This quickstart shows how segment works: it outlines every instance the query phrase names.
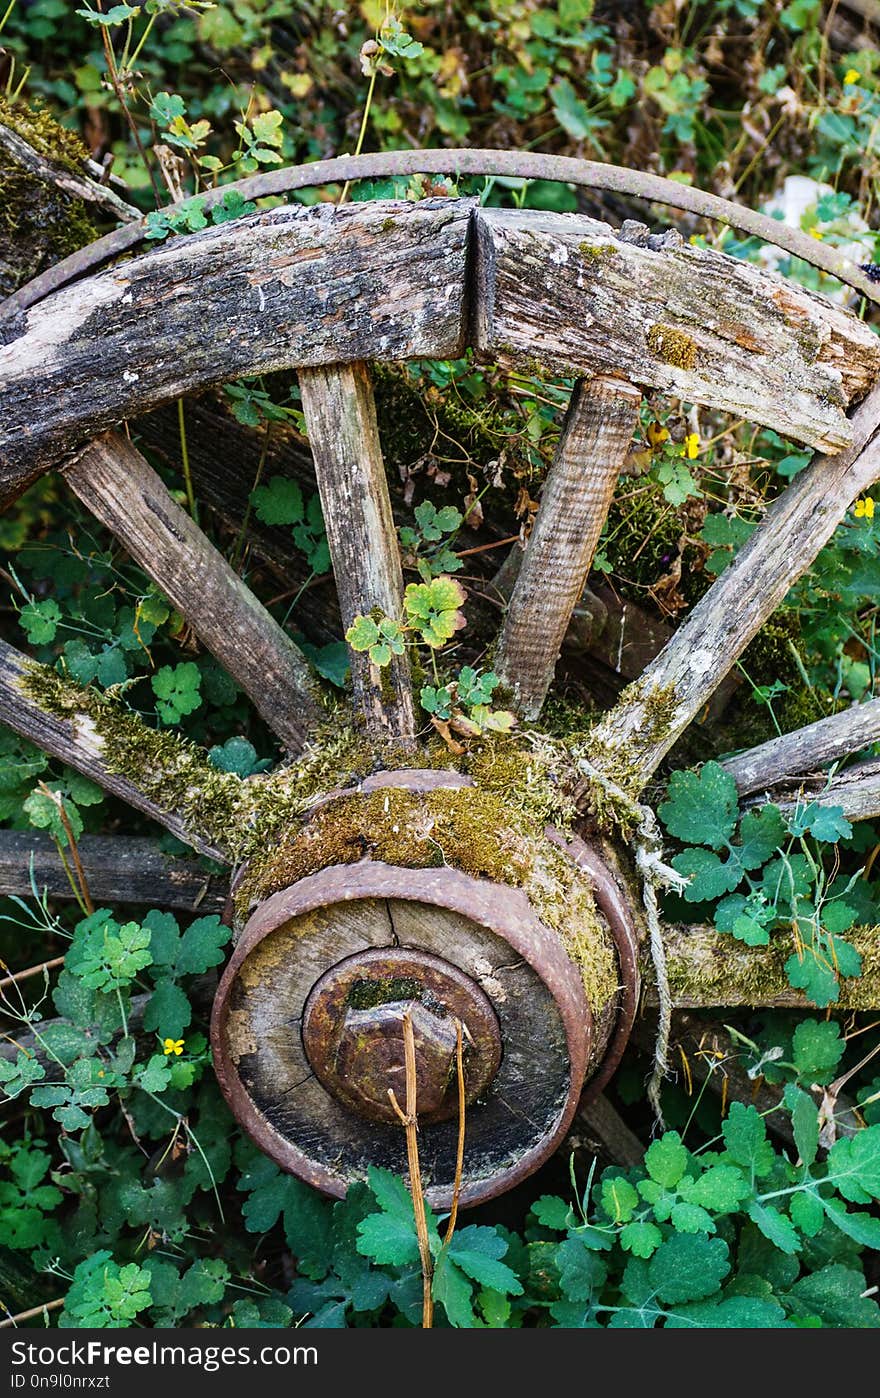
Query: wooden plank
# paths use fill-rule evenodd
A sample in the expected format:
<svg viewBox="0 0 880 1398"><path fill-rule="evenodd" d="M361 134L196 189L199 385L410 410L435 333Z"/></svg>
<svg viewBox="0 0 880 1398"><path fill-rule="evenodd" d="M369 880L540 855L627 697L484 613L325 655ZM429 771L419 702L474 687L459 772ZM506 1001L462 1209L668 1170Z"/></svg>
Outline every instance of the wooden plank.
<svg viewBox="0 0 880 1398"><path fill-rule="evenodd" d="M710 699L724 675L823 548L854 499L880 476L880 390L877 386L853 416L854 445L835 457L817 457L770 507L762 523L641 678L625 691L619 704L591 732L585 747L592 764L634 791L640 790L682 732Z"/></svg>
<svg viewBox="0 0 880 1398"><path fill-rule="evenodd" d="M228 892L228 876L213 874L197 859L166 854L158 841L149 837L82 835L77 845L88 887L95 905L137 904L209 914L223 912ZM0 832L0 895L32 896L31 874L39 892L45 891L51 899L69 900L74 896L54 841L46 832L4 830Z"/></svg>
<svg viewBox="0 0 880 1398"><path fill-rule="evenodd" d="M418 357L454 358L462 350L466 247L471 201L430 200L414 204L378 201L340 206L281 207L184 237L176 237L152 251L65 288L30 309L6 334L16 336L0 350L0 502L39 474L70 447L116 423L199 387L280 369L373 358L389 361Z"/></svg>
<svg viewBox="0 0 880 1398"><path fill-rule="evenodd" d="M403 616L403 577L376 416L372 385L365 363L301 370L298 377L314 461L344 629L348 628L358 614L366 615L376 609L394 618ZM415 723L408 657L393 657L387 669L378 669L366 654L349 650L355 707L372 739L414 743Z"/></svg>
<svg viewBox="0 0 880 1398"><path fill-rule="evenodd" d="M663 933L670 989L676 1009L727 1007L780 1007L816 1010L806 998L789 986L784 965L795 949L793 941L784 935L773 935L770 947L750 947L709 926L664 926ZM840 1000L832 1008L836 1010L880 1010L880 927L858 927L845 934L862 956L862 975L841 982ZM645 1002L654 1006L657 1002L649 956L645 955L642 973L646 983Z"/></svg>
<svg viewBox="0 0 880 1398"><path fill-rule="evenodd" d="M637 421L641 392L621 379L599 376L576 384L554 459L544 484L539 510L521 563L501 633L494 667L504 685L513 691L515 707L529 720L537 717L546 696L573 611L583 593L593 556Z"/></svg>
<svg viewBox="0 0 880 1398"><path fill-rule="evenodd" d="M796 792L781 795L771 793L771 797L783 811L793 811L799 804L814 801L823 806L840 808L851 823L880 817L880 759L855 764L832 777L830 781L814 782L805 781Z"/></svg>
<svg viewBox="0 0 880 1398"><path fill-rule="evenodd" d="M841 308L751 264L685 243L676 231L653 235L641 224L628 224L620 232L599 221L577 215L480 208L474 213L479 301L474 333L477 347L510 363L537 362L557 373L577 375L605 372L769 426L793 439L832 451L852 439L844 410L865 394L880 370L880 343L867 326Z"/></svg>
<svg viewBox="0 0 880 1398"><path fill-rule="evenodd" d="M761 790L828 764L839 758L861 751L880 739L880 698L850 706L852 707L792 732L775 738L720 763L734 779L741 796Z"/></svg>
<svg viewBox="0 0 880 1398"><path fill-rule="evenodd" d="M113 434L93 442L64 472L64 478L81 501L118 539L194 629L199 638L249 696L258 711L289 751L299 752L321 713L319 689L304 655L175 500L157 474L124 436Z"/></svg>
<svg viewBox="0 0 880 1398"><path fill-rule="evenodd" d="M92 691L83 690L81 700L73 687L68 691L65 716L61 716L41 706L28 691L28 681L39 675L51 680L54 673L30 660L27 656L0 640L0 722L153 819L200 853L227 863L226 852L206 838L197 818L188 820L179 809L171 809L152 799L148 792L158 774L145 768L136 778L112 769L108 762L105 741L88 709L96 705L118 714L120 709ZM202 766L193 755L189 755L187 767L192 787L197 786L202 774L216 779L221 775L205 761ZM134 736L147 726L132 712L127 718ZM238 779L230 777L227 784L232 792Z"/></svg>

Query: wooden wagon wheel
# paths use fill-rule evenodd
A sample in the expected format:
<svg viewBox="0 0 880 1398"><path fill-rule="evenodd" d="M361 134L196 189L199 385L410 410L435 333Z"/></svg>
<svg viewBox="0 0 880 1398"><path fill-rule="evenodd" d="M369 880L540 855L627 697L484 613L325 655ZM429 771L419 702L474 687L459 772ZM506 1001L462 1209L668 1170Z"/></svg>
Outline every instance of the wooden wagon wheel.
<svg viewBox="0 0 880 1398"><path fill-rule="evenodd" d="M178 240L77 281L89 257L56 275L53 294L24 288L0 315L0 476L5 502L53 466L153 579L251 699L294 759L326 732L326 706L306 659L183 511L118 424L199 388L279 368L297 369L344 625L374 609L399 615L404 589L367 362L458 357L467 345L505 365L538 365L576 380L569 409L498 639L495 664L523 720L537 721L572 612L581 595L646 387L748 418L825 452L797 477L668 645L588 736L589 772L634 798L794 582L811 564L855 498L880 476L880 341L851 313L753 266L631 223L617 231L588 217L482 208L466 199L273 209ZM264 1149L286 1167L337 1195L373 1161L404 1168L403 1134L389 1118L387 1088L401 1089L403 1013L416 1025L423 1158L432 1203L448 1203L455 1163L451 1084L457 1019L464 1026L469 1110L463 1201L487 1199L534 1169L563 1138L585 1086L605 1082L624 1047L638 995L638 902L610 852L521 816L503 784L475 771L430 768L416 732L411 675L404 655L381 674L365 655L351 653L353 707L375 757L373 774L353 780L343 769L318 801L302 799L296 762L248 783L213 771L188 744L158 738L112 700L75 686L1 645L0 720L167 827L196 850L239 865L234 898L240 933L215 1003L212 1030L217 1076L235 1114ZM728 764L743 794L861 749L880 736L878 700L756 749ZM828 797L855 819L880 813L880 763L835 777ZM687 967L715 953L700 937L678 939L679 999L688 1004ZM713 198L655 180L645 192L676 204ZM333 163L287 174L287 187L338 177ZM483 165L511 173L509 155L476 152ZM739 220L769 239L776 226L744 211ZM423 170L456 153L431 151L409 156ZM841 275L876 300L862 274L835 261ZM823 266L830 254L778 235ZM575 795L587 812L593 787L584 779ZM732 973L727 997L750 1001ZM114 251L139 240L129 227Z"/></svg>

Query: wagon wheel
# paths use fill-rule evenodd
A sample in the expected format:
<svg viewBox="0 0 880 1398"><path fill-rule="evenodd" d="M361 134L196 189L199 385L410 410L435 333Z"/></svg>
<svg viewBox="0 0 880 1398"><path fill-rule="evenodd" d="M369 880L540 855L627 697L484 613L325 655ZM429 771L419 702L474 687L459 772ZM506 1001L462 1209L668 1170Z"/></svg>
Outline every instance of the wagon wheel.
<svg viewBox="0 0 880 1398"><path fill-rule="evenodd" d="M190 519L117 424L202 387L279 368L297 368L344 625L375 608L398 616L404 589L367 362L458 357L466 345L509 366L527 363L576 379L565 423L497 642L496 667L524 721L536 725L571 614L581 595L646 386L749 419L823 451L773 505L749 542L638 680L590 733L578 804L587 813L598 781L634 798L798 577L810 566L854 499L880 475L880 343L853 314L755 267L630 223L618 231L584 216L484 209L464 199L274 209L169 244L76 281L89 266L138 239L130 227L70 260L45 279L10 298L0 322L0 476L6 501L52 466L149 574L253 702L293 758L307 764L326 735L325 705L305 658ZM302 802L296 761L248 784L213 771L189 745L151 735L137 717L93 691L79 689L3 644L0 719L167 827L196 850L241 866L234 882L239 935L215 1002L212 1031L217 1077L236 1117L278 1163L337 1195L373 1161L402 1171L405 1145L388 1109L388 1087L401 1094L403 1014L415 1024L423 1162L432 1203L449 1202L455 1162L455 1021L464 1025L468 1128L462 1200L472 1203L505 1190L547 1157L568 1130L580 1096L608 1079L625 1045L638 995L638 899L626 877L626 853L521 819L507 790L469 762L432 768L416 732L411 675L404 655L383 676L363 654L351 653L353 708L373 753L375 771ZM880 735L879 700L764 745L727 764L744 794L860 750ZM735 210L730 220L837 272L875 301L877 289L827 250L751 213ZM827 796L856 819L880 813L877 763L834 778ZM373 172L382 157L273 174L273 190ZM426 152L408 157L419 170L468 164L515 174L505 154ZM722 200L619 171L641 193L717 214ZM702 1003L688 988L688 966L714 954L702 938L678 938L680 1003ZM560 177L608 187L608 168L564 161ZM750 1003L727 952L731 1002Z"/></svg>

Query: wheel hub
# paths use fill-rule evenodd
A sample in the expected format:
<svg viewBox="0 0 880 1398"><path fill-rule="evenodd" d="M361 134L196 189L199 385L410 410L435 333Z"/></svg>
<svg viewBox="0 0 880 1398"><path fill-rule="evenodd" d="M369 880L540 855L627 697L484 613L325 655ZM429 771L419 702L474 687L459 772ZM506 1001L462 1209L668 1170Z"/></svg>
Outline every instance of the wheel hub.
<svg viewBox="0 0 880 1398"><path fill-rule="evenodd" d="M465 1098L470 1106L493 1081L501 1061L501 1037L498 1020L487 996L473 980L448 961L421 951L396 948L361 952L331 967L315 984L304 1007L302 1035L307 1060L324 1087L341 1103L372 1121L392 1122L398 1119L388 1090L403 1110L406 1105L404 1021L408 1015L413 1027L417 1084L416 1107L420 1122L440 1122L458 1111L456 1062L458 1021L462 1025Z"/></svg>

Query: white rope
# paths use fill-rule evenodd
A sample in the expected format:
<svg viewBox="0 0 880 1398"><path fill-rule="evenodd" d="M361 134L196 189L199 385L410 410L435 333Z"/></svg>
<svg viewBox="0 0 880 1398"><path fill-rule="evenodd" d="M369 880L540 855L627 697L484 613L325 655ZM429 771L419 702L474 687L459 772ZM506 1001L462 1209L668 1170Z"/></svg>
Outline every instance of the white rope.
<svg viewBox="0 0 880 1398"><path fill-rule="evenodd" d="M655 974L659 1006L659 1019L654 1051L654 1065L647 1093L658 1125L662 1129L664 1124L660 1096L663 1081L668 1071L668 1053L673 1001L669 988L666 956L661 932L657 892L660 887L670 888L680 893L690 881L662 860L663 846L657 820L651 808L638 802L582 756L577 761L579 770L610 796L613 800L635 823L635 861L642 885L642 896L649 935L649 944Z"/></svg>

